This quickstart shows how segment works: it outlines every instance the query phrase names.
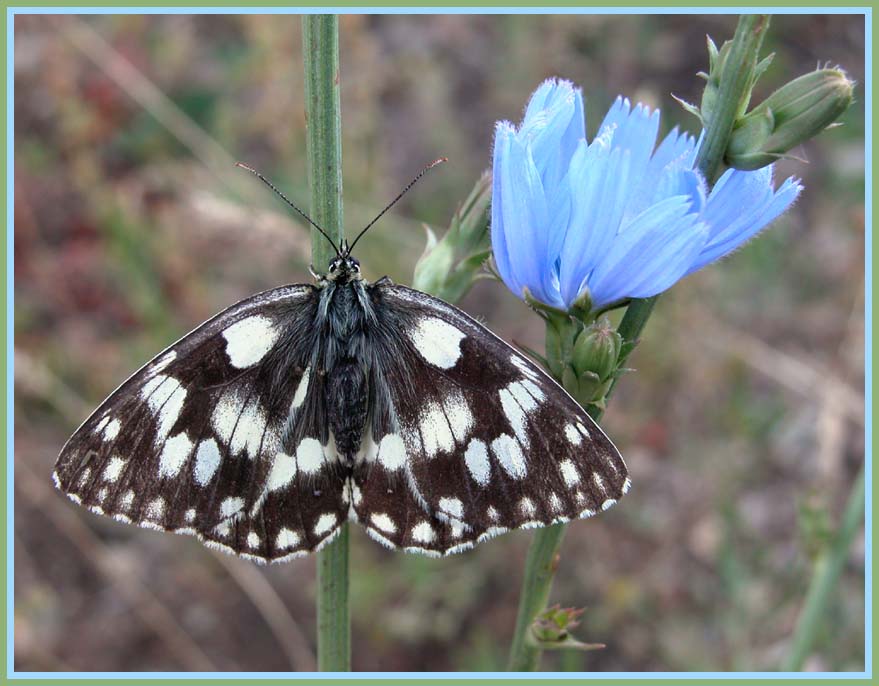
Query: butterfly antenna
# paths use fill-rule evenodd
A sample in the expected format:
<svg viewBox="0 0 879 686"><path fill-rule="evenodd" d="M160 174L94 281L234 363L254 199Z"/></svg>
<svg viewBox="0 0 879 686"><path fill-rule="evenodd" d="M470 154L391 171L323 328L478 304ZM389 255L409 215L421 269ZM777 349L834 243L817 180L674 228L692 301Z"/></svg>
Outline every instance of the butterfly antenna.
<svg viewBox="0 0 879 686"><path fill-rule="evenodd" d="M442 163L447 162L448 158L443 157L435 160L423 168L401 192L362 230L358 234L348 248L347 253L350 254L357 242L366 232L370 228L416 184L426 172Z"/></svg>
<svg viewBox="0 0 879 686"><path fill-rule="evenodd" d="M341 251L329 235L320 227L306 214L301 210L292 202L276 187L266 178L259 172L253 168L241 162L236 162L235 165L252 173L258 178L280 197L294 210L302 217L313 227L319 231L330 243L337 255L341 255Z"/></svg>

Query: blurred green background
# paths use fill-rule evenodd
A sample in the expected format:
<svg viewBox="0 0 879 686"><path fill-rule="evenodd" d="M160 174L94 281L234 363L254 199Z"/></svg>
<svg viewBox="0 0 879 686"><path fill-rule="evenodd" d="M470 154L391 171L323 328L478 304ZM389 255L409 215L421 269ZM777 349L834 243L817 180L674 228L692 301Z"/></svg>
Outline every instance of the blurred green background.
<svg viewBox="0 0 879 686"><path fill-rule="evenodd" d="M307 202L300 22L297 16L15 17L15 667L19 670L301 670L314 668L314 558L264 568L207 550L193 539L137 529L80 510L50 486L51 467L62 444L95 405L144 361L215 312L261 289L308 280L309 242L307 231L254 177L232 166L238 158L260 169L304 206ZM547 654L548 670L776 670L787 652L816 551L837 519L864 454L864 113L861 87L844 123L796 152L809 162L784 161L776 173L803 177L806 192L785 218L730 259L690 277L663 297L603 422L626 458L635 485L623 503L601 516L569 526L552 600L587 608L578 635L608 648L588 654ZM343 16L340 24L346 225L350 233L367 222L428 160L447 155L451 162L429 174L357 248L367 276L409 281L425 239L422 222L441 231L490 160L493 124L497 119L519 119L529 94L543 78L558 74L584 87L590 136L617 93L663 108L663 131L677 123L695 133L697 124L670 96L698 102L703 84L694 74L707 67L706 33L719 42L733 35L735 16L657 16ZM388 552L354 528L352 557L353 665L357 670L490 670L504 667L529 535L514 532L442 561ZM765 48L778 53L756 96L825 61L841 64L861 84L864 77L864 20L860 16L775 16ZM864 541L858 535L807 669L864 669ZM461 304L507 339L541 347L542 323L497 283L482 281Z"/></svg>

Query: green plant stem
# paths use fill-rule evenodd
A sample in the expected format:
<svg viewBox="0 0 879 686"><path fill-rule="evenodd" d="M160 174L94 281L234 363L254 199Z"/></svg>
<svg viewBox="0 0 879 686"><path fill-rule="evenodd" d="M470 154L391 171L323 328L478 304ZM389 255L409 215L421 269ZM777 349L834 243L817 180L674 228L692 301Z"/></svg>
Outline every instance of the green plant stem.
<svg viewBox="0 0 879 686"><path fill-rule="evenodd" d="M308 172L311 198L311 218L339 244L343 237L342 179L341 170L341 123L338 37L338 18L334 15L309 15L302 18L303 53L305 73ZM318 668L322 671L350 671L349 548L348 523L343 523L338 537L318 553L317 560L317 644ZM328 241L316 231L312 229L312 255L314 270L325 270L334 252Z"/></svg>
<svg viewBox="0 0 879 686"><path fill-rule="evenodd" d="M307 133L307 154L311 204L311 218L339 245L344 237L342 195L340 82L338 36L338 18L334 15L310 15L302 17L302 38L305 73L305 90ZM312 255L315 269L324 272L334 252L328 241L312 228Z"/></svg>
<svg viewBox="0 0 879 686"><path fill-rule="evenodd" d="M849 554L851 544L863 521L865 502L865 469L863 464L851 489L840 526L829 545L820 553L814 563L813 571L802 609L796 625L791 643L791 648L783 667L783 671L800 671L806 659L810 654L824 624L826 609Z"/></svg>
<svg viewBox="0 0 879 686"><path fill-rule="evenodd" d="M740 105L750 84L754 67L758 61L762 42L770 23L770 15L742 15L739 19L728 57L721 76L715 109L705 131L705 136L702 142L697 160L697 166L709 185L713 185L719 175L732 131L739 113Z"/></svg>
<svg viewBox="0 0 879 686"><path fill-rule="evenodd" d="M723 157L735 121L738 105L749 82L749 66L756 62L763 37L769 23L769 15L744 15L739 18L730 55L720 83L716 113L706 132L696 163L698 168L711 186L723 165ZM565 525L555 525L535 531L529 550L516 624L508 665L510 671L534 671L538 669L542 650L527 639L530 627L536 616L545 607L548 600L557 563L556 559ZM621 365L631 352L652 313L658 296L634 300L627 308L618 329L625 342L631 343ZM596 421L601 418L602 411L593 407L588 412ZM607 399L616 385L615 381L607 393Z"/></svg>
<svg viewBox="0 0 879 686"><path fill-rule="evenodd" d="M528 552L524 573L523 588L532 589L530 593L523 593L518 610L514 637L507 671L534 671L538 669L541 651L528 639L531 625L537 615L547 606L553 578L558 561L558 553L566 528L564 524L555 524L536 531Z"/></svg>

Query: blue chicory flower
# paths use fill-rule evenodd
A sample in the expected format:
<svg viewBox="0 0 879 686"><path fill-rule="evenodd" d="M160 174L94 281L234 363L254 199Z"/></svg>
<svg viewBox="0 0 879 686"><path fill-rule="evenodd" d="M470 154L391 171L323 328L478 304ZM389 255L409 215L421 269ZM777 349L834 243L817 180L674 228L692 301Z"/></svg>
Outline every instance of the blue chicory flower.
<svg viewBox="0 0 879 686"><path fill-rule="evenodd" d="M728 169L708 193L706 181L694 167L698 144L693 137L674 129L655 148L660 114L640 104L632 108L628 100L617 97L591 143L587 143L582 93L569 82L555 79L544 82L532 95L520 128L508 122L497 123L494 147L491 230L495 264L506 285L521 298L526 288L537 301L566 310L587 293L594 309L628 298L650 297L664 291L681 278L735 250L789 208L802 189L798 180L790 177L774 192L771 166L749 172Z"/></svg>

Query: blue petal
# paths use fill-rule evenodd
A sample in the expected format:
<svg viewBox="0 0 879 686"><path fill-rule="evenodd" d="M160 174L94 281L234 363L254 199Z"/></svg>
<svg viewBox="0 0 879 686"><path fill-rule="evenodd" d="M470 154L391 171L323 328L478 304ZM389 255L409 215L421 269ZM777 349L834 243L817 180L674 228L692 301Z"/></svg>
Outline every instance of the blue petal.
<svg viewBox="0 0 879 686"><path fill-rule="evenodd" d="M704 244L707 237L707 228L698 221L698 215L690 211L690 200L685 196L676 196L662 201L645 211L617 236L612 246L588 280L594 306L599 307L630 297L649 297L665 290L682 277Z"/></svg>
<svg viewBox="0 0 879 686"><path fill-rule="evenodd" d="M790 207L802 189L798 179L788 178L775 193L772 189L772 165L752 172L729 170L722 175L712 190L701 218L709 227L709 240L688 271L690 273L726 255L754 236Z"/></svg>
<svg viewBox="0 0 879 686"><path fill-rule="evenodd" d="M549 80L543 83L531 97L519 135L520 140L530 146L535 163L540 174L544 189L555 189L559 187L579 140L585 137L585 125L582 95L570 82Z"/></svg>
<svg viewBox="0 0 879 686"><path fill-rule="evenodd" d="M628 187L625 181L629 177L630 165L630 152L608 147L602 137L587 147L583 143L572 161L569 176L571 191L571 217L561 254L559 286L563 300L569 305L577 298L587 277L603 260L618 233L628 197Z"/></svg>
<svg viewBox="0 0 879 686"><path fill-rule="evenodd" d="M675 126L666 136L654 152L648 167L648 175L657 173L670 164L679 164L689 168L693 165L688 163L695 147L695 141L689 134L680 132Z"/></svg>
<svg viewBox="0 0 879 686"><path fill-rule="evenodd" d="M508 122L501 121L496 124L493 157L492 195L491 210L491 239L494 262L503 281L512 292L520 297L522 292L522 284L516 279L510 259L507 243L503 211L506 201L503 191L502 180L508 165L509 149L512 140L515 135L515 128Z"/></svg>
<svg viewBox="0 0 879 686"><path fill-rule="evenodd" d="M495 148L495 188L497 194L493 196L493 223L501 227L504 243L497 242L495 250L502 254L496 258L501 276L515 294L521 297L526 286L536 298L548 304L557 305L561 303L551 269L555 258L549 252L551 220L539 175L530 151L507 127L498 127ZM493 226L492 235L494 241L498 226Z"/></svg>
<svg viewBox="0 0 879 686"><path fill-rule="evenodd" d="M651 111L639 102L633 110L628 100L618 97L606 115L599 129L599 136L606 131L612 131L612 146L630 151L633 174L638 178L642 177L655 146L658 131L660 114L658 110Z"/></svg>

